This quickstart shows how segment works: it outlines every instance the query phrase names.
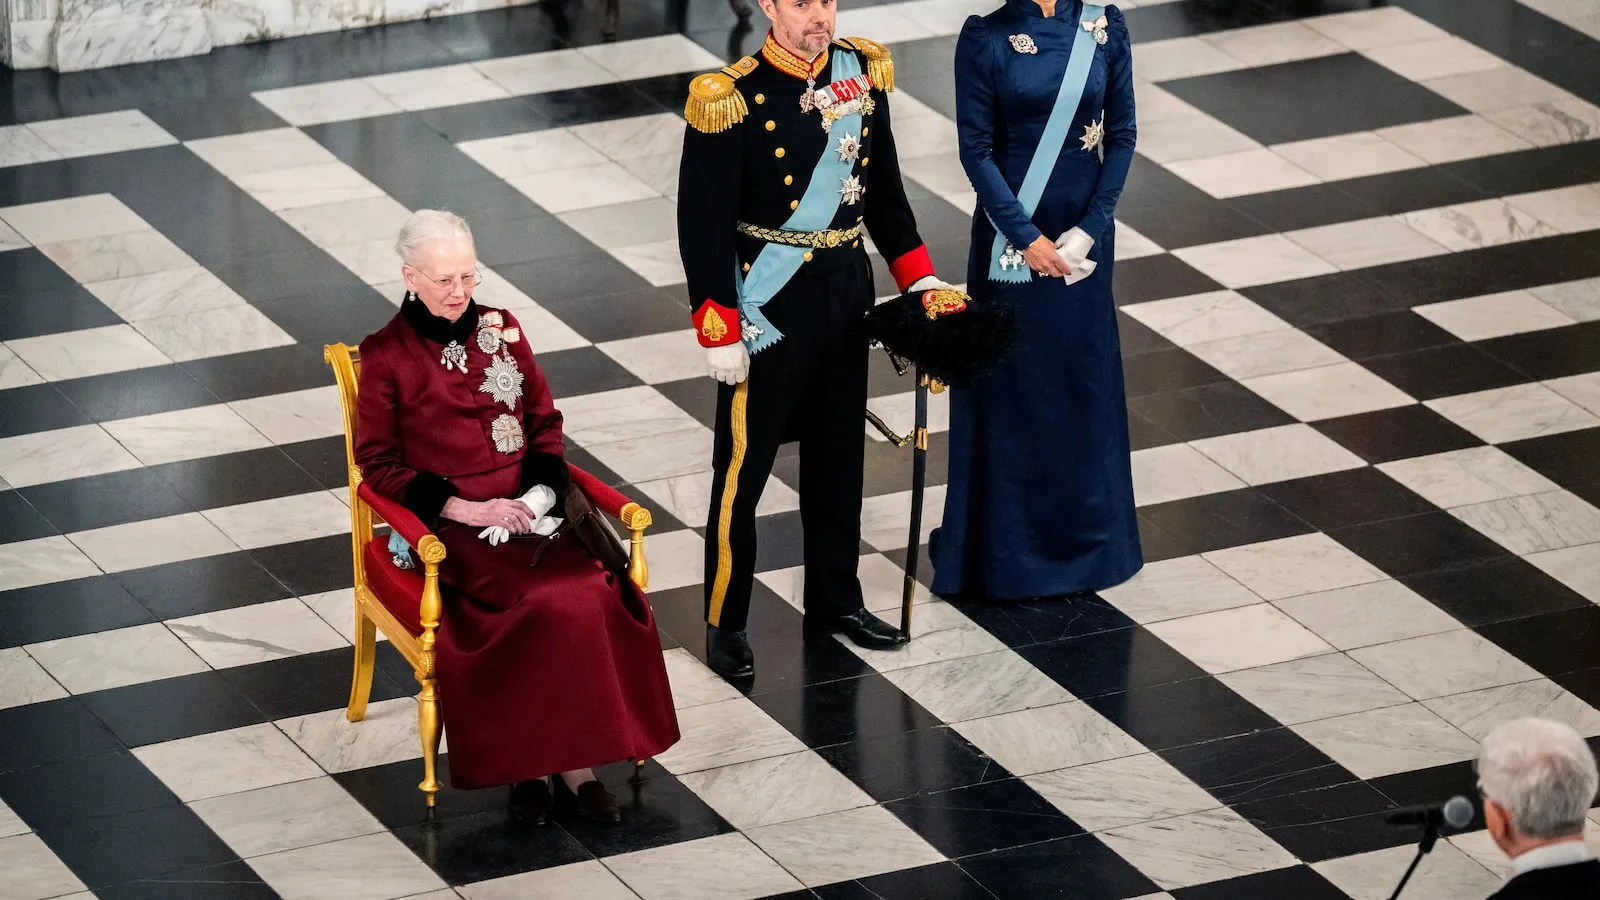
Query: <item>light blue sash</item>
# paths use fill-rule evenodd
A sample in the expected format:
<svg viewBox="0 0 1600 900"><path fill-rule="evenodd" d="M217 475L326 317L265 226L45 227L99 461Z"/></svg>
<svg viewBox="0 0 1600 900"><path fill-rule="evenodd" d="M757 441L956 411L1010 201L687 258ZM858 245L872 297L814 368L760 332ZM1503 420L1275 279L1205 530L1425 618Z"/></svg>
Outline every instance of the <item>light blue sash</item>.
<svg viewBox="0 0 1600 900"><path fill-rule="evenodd" d="M803 263L807 248L768 243L760 252L747 273L739 274L734 260L742 318L758 331L745 342L750 353L755 354L777 343L783 336L759 310L792 279ZM833 122L829 132L829 141L813 172L798 207L781 227L793 231L814 231L830 228L841 203L840 185L852 172L853 162L841 159L838 152L839 138L847 132L860 136L861 115L851 114ZM860 65L854 53L834 47L832 81L846 80L860 74Z"/></svg>
<svg viewBox="0 0 1600 900"><path fill-rule="evenodd" d="M1018 201L1027 215L1031 217L1036 209L1049 178L1059 158L1082 98L1097 46L1093 32L1082 27L1081 21L1094 21L1102 15L1105 6L1086 4L1083 8L1068 62L1055 104L1017 195ZM1034 273L1024 264L1002 267L1001 261L1009 245L1004 234L997 227L988 275L991 281L1018 283L1028 282Z"/></svg>

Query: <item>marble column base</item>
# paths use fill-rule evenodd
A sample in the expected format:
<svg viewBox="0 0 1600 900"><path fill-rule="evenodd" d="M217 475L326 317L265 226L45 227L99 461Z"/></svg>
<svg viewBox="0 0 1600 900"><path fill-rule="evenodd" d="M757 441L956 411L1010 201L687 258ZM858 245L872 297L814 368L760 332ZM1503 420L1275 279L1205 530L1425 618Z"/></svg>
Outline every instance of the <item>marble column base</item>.
<svg viewBox="0 0 1600 900"><path fill-rule="evenodd" d="M54 68L60 72L71 72L210 53L213 46L205 15L199 7L156 9L147 13L116 16L96 16L83 21L63 21L59 23L54 40Z"/></svg>

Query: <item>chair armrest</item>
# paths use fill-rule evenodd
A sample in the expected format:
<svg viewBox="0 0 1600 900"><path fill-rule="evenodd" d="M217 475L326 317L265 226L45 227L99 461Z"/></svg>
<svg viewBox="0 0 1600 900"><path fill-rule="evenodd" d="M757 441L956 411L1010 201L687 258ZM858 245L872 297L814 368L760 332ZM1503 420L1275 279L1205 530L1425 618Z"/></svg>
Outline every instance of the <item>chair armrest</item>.
<svg viewBox="0 0 1600 900"><path fill-rule="evenodd" d="M621 491L604 483L598 478L575 465L569 464L572 484L583 492L595 507L620 520L629 528L637 527L630 520L630 507L640 512L644 512L640 505L626 497Z"/></svg>
<svg viewBox="0 0 1600 900"><path fill-rule="evenodd" d="M424 537L431 537L432 534L416 515L399 503L377 493L364 481L358 488L359 498L366 503L397 533L414 549L420 549Z"/></svg>

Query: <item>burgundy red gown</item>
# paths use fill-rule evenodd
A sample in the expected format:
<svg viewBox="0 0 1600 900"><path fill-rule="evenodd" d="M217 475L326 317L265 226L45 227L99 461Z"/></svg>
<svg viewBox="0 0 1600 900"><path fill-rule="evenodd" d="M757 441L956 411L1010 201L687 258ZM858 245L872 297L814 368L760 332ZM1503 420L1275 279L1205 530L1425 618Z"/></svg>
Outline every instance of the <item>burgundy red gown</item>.
<svg viewBox="0 0 1600 900"><path fill-rule="evenodd" d="M452 785L458 788L488 787L662 752L677 741L679 732L653 614L643 595L623 573L609 572L576 538L518 539L493 547L478 536L480 529L440 518L441 507L453 496L472 501L517 497L541 483L561 493L568 489L561 424L549 387L511 313L471 305L455 323L433 316L419 300L407 299L393 321L361 343L356 456L367 485L415 511L444 543L448 553L440 570L444 611L437 646L438 675Z"/></svg>

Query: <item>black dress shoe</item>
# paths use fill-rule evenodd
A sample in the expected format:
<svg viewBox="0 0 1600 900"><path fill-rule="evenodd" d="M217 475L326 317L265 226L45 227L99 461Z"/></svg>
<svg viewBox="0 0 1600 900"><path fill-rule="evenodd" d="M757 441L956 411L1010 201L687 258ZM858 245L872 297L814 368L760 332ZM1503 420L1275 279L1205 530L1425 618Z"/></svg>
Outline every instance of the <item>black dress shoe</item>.
<svg viewBox="0 0 1600 900"><path fill-rule="evenodd" d="M555 780L559 783L557 790L564 811L586 821L602 824L616 824L621 822L620 810L614 796L597 780L587 781L580 785L575 794L558 775Z"/></svg>
<svg viewBox="0 0 1600 900"><path fill-rule="evenodd" d="M542 779L513 783L510 791L509 810L512 818L523 824L541 826L547 825L554 802L549 785Z"/></svg>
<svg viewBox="0 0 1600 900"><path fill-rule="evenodd" d="M859 609L851 613L826 617L807 615L804 620L804 632L809 635L822 635L843 634L860 647L871 649L890 649L905 645L909 638L900 630L882 621L864 609Z"/></svg>
<svg viewBox="0 0 1600 900"><path fill-rule="evenodd" d="M753 654L745 632L722 629L708 624L706 636L707 663L712 669L725 678L751 678L754 673Z"/></svg>

